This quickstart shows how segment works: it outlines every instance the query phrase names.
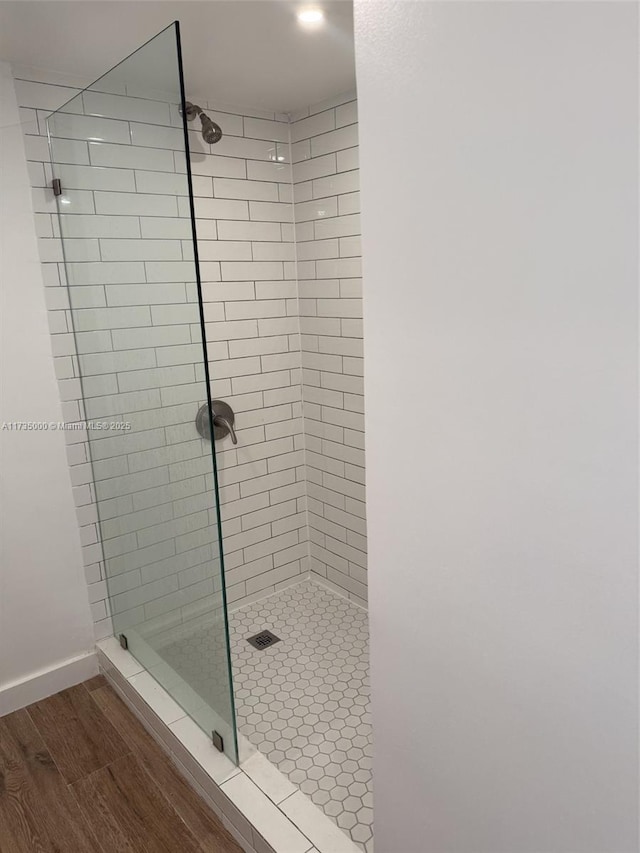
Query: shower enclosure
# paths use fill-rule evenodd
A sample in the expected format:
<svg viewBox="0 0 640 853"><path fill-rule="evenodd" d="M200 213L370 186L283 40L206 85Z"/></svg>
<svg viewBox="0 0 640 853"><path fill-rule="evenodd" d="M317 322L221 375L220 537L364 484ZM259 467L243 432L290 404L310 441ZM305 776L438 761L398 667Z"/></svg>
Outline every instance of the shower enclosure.
<svg viewBox="0 0 640 853"><path fill-rule="evenodd" d="M194 151L218 139L218 128L204 112L185 101L179 26L177 21L55 112L47 120L52 170L51 181L57 200L72 323L74 331L92 475L104 559L103 566L115 636L235 763L238 757L225 592L214 434L223 439L233 430L232 415L212 423L210 377L197 250L188 134ZM192 678L189 669L168 661L162 650L187 626L206 625L210 664L206 678ZM202 133L189 129L188 120L201 117Z"/></svg>
<svg viewBox="0 0 640 853"><path fill-rule="evenodd" d="M160 683L181 708L161 697L168 726L182 725L187 714L243 772L249 755L283 775L284 790L296 790L291 807L308 797L305 808L331 820L359 849L339 836L334 849L372 851L371 728L369 707L363 385L357 106L354 89L285 113L230 105L200 94L185 98L178 24L173 24L46 119L51 160L48 182L56 197L69 303L66 321L74 332L73 377L63 388L87 437L71 445L76 483L91 489L98 526L82 527L90 592L100 621L107 606L112 625L101 627L101 636L112 632L144 667L129 682L152 706Z"/></svg>

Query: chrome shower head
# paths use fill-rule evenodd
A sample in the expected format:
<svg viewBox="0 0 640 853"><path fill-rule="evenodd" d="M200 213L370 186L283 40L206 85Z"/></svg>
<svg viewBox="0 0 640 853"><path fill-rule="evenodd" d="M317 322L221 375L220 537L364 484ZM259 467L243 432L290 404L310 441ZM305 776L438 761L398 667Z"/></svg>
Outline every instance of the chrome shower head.
<svg viewBox="0 0 640 853"><path fill-rule="evenodd" d="M200 116L202 127L202 134L206 143L211 144L217 143L222 138L222 129L203 112L201 112Z"/></svg>
<svg viewBox="0 0 640 853"><path fill-rule="evenodd" d="M199 115L202 126L202 135L207 144L216 144L222 137L222 129L206 115L201 107L190 102L186 102L184 111L188 121L192 121ZM180 112L182 115L182 110L180 107Z"/></svg>

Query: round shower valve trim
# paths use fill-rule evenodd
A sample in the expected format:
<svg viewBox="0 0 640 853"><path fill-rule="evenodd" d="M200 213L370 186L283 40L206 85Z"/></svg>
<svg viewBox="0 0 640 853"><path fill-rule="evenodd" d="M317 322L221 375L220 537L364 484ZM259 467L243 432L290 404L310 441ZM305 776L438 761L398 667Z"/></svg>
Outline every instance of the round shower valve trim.
<svg viewBox="0 0 640 853"><path fill-rule="evenodd" d="M221 400L211 400L211 417L209 412L209 408L206 403L201 406L197 413L195 421L196 428L201 437L209 441L211 440L211 423L213 423L214 441L220 441L230 434L233 444L237 444L237 438L234 427L235 421L235 415L229 404Z"/></svg>

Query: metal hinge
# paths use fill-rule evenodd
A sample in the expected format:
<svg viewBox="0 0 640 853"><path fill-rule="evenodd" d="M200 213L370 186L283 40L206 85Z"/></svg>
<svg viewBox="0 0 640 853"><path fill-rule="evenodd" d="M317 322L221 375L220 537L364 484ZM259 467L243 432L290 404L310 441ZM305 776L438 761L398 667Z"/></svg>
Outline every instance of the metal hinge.
<svg viewBox="0 0 640 853"><path fill-rule="evenodd" d="M212 741L214 745L218 751L223 752L223 738L215 729L212 733Z"/></svg>
<svg viewBox="0 0 640 853"><path fill-rule="evenodd" d="M127 638L124 634L120 634L119 636L119 640L120 644L123 649L128 650L128 642Z"/></svg>
<svg viewBox="0 0 640 853"><path fill-rule="evenodd" d="M52 185L54 196L58 196L62 195L62 191L61 180L58 178L54 178L52 181Z"/></svg>

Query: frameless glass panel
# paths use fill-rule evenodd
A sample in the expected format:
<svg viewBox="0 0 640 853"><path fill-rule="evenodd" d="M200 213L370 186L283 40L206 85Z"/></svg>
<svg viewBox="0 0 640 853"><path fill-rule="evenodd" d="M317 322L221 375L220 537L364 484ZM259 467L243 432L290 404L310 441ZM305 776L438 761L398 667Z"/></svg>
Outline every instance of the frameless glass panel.
<svg viewBox="0 0 640 853"><path fill-rule="evenodd" d="M227 756L238 760L222 558L215 458L211 441L202 439L194 424L201 405L211 403L194 228L178 26L173 24L48 118L53 179L59 180L58 211L84 410L77 417L87 421L86 437L104 559L103 566L115 636L124 635L130 651L207 733L220 733ZM205 647L211 663L205 681L194 663L193 642ZM208 148L200 135L193 135L193 145Z"/></svg>

